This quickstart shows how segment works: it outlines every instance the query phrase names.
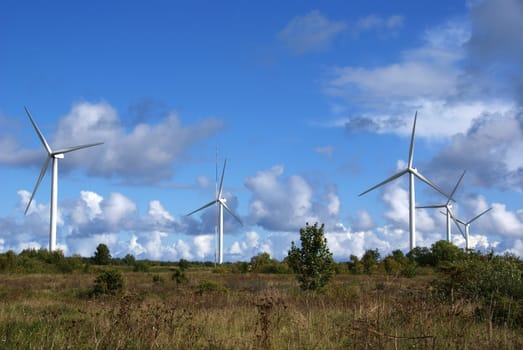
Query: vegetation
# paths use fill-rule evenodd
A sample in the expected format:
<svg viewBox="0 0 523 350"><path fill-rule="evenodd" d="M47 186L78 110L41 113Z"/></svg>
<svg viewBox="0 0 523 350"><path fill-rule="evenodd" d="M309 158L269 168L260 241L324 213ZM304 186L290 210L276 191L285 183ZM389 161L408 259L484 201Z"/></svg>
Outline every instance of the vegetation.
<svg viewBox="0 0 523 350"><path fill-rule="evenodd" d="M122 291L124 284L124 280L123 276L121 272L115 269L104 271L96 277L93 288L91 292L91 296L111 295L115 295Z"/></svg>
<svg viewBox="0 0 523 350"><path fill-rule="evenodd" d="M215 270L213 262L160 262L111 258L110 266L92 265L92 258L66 257L60 252L50 253L44 250L24 250L18 254L11 252L0 254L0 348L45 349L296 349L459 349L473 348L523 349L523 262L515 256L463 251L445 242L437 242L428 248L417 248L408 254L396 250L384 258L378 250L368 250L360 258L353 256L349 261L333 265L337 272L323 288L322 293L309 293L302 290L300 282L288 270L289 259L281 263L266 254L259 254L247 262L228 263ZM133 268L138 262L149 267L148 271L134 272ZM407 278L404 272L410 267L416 272Z"/></svg>
<svg viewBox="0 0 523 350"><path fill-rule="evenodd" d="M111 262L111 257L109 248L104 244L99 244L97 247L93 257L93 260L94 264L99 265L109 265Z"/></svg>
<svg viewBox="0 0 523 350"><path fill-rule="evenodd" d="M318 290L323 288L330 280L334 273L334 261L327 245L327 241L324 235L324 227L323 223L319 228L317 223L311 226L307 223L305 228L300 229L301 248L298 248L293 241L292 246L288 253L287 262L291 269L297 274L297 278L302 289L307 290Z"/></svg>

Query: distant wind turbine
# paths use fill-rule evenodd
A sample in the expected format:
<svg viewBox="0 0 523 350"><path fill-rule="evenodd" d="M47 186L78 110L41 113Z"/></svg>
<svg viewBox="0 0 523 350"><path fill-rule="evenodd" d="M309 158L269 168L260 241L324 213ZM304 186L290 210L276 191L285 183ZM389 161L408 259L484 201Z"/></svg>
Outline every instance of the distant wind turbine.
<svg viewBox="0 0 523 350"><path fill-rule="evenodd" d="M243 223L238 216L227 206L226 202L226 198L222 197L223 184L225 171L227 161L225 158L221 177L219 189L216 193L216 198L212 201L186 215L189 216L199 211L211 206L215 204L218 205L219 211L219 220L218 224L219 234L219 244L218 248L219 252L219 258L218 263L221 264L223 263L223 211L224 207L241 225Z"/></svg>
<svg viewBox="0 0 523 350"><path fill-rule="evenodd" d="M446 213L447 235L447 241L451 243L451 221L453 216L452 209L452 202L454 199L453 197L462 179L465 174L465 170L460 177L450 195L447 199L447 201L445 204L431 205L420 206L416 206L416 208L444 208L446 209Z"/></svg>
<svg viewBox="0 0 523 350"><path fill-rule="evenodd" d="M456 225L465 239L465 246L467 251L468 251L470 247L469 248L470 227L471 223L476 220L480 217L485 214L493 208L491 207L490 207L466 222L461 220L457 218L451 214L453 219L454 220ZM460 224L462 224L465 228L465 232L463 232L463 231L459 225Z"/></svg>
<svg viewBox="0 0 523 350"><path fill-rule="evenodd" d="M25 214L27 214L28 210L48 167L50 159L52 159L51 191L50 220L49 247L50 253L56 249L57 209L58 185L58 159L63 159L65 153L67 153L81 149L103 144L103 142L74 146L56 150L53 151L49 145L26 107L24 107L27 114L35 130L47 153L47 156L29 201L25 210Z"/></svg>
<svg viewBox="0 0 523 350"><path fill-rule="evenodd" d="M411 137L409 155L407 168L399 172L376 185L358 195L361 196L377 188L402 176L408 173L409 177L409 214L410 250L416 247L415 212L415 194L414 179L416 177L445 196L448 197L441 189L420 173L419 173L417 169L413 167L414 139L417 116L417 111L415 115Z"/></svg>

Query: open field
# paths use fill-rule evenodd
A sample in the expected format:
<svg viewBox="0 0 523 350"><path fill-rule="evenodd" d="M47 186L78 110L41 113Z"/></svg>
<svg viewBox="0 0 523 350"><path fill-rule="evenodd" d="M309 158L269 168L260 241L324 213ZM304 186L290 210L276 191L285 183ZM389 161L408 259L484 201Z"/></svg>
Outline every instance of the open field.
<svg viewBox="0 0 523 350"><path fill-rule="evenodd" d="M5 349L471 349L523 349L523 335L520 329L479 320L474 316L475 305L464 301L444 302L433 297L430 284L431 276L423 276L409 279L386 276L358 276L346 274L337 275L322 294L301 291L292 275L214 273L209 270L188 270L186 283L176 283L171 277L173 273L167 266L151 272L124 272L125 285L123 291L115 296L89 297L88 293L98 273L48 274L3 274L0 283L0 348Z"/></svg>

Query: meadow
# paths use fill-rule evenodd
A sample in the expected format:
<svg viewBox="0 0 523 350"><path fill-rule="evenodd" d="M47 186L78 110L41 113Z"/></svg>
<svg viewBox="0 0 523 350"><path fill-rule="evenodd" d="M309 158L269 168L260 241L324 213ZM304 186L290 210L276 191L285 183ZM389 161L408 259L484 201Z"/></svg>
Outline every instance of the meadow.
<svg viewBox="0 0 523 350"><path fill-rule="evenodd" d="M357 275L346 272L338 273L322 292L301 291L293 274L239 273L223 268L202 265L181 270L176 264L164 264L137 273L127 266L93 266L68 272L0 273L0 349L523 349L523 329L506 322L493 322L493 317L478 317L478 302L456 296L443 296L435 292L434 280L437 276L430 270L411 279L378 272L371 275ZM123 276L123 287L113 294L92 295L94 280L105 269L113 269Z"/></svg>

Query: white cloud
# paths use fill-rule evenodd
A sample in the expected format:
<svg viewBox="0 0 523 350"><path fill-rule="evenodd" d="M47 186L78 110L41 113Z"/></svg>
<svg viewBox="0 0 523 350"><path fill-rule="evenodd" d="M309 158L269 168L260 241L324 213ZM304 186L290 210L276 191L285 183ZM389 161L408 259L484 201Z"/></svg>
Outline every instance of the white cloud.
<svg viewBox="0 0 523 350"><path fill-rule="evenodd" d="M221 130L223 123L216 119L208 118L191 125L183 125L177 113L172 111L159 121L154 123L139 123L130 127L123 125L115 109L106 102L97 103L81 102L73 105L71 111L59 121L54 135L45 135L52 148L58 148L87 143L104 142L103 145L67 154L64 160L60 163L61 173L66 173L72 169L85 169L89 174L104 177L111 177L131 183L153 184L170 180L173 174L173 164L194 145ZM0 163L13 164L15 159L19 159L15 164L24 165L33 164L39 168L43 159L42 150L26 151L11 139L3 137L0 141L0 145L5 144L11 151L8 158L0 158ZM38 113L33 113L38 124Z"/></svg>
<svg viewBox="0 0 523 350"><path fill-rule="evenodd" d="M102 203L103 205L104 219L111 225L115 226L119 224L126 218L137 210L136 204L128 198L122 194L118 193L111 193L110 197Z"/></svg>
<svg viewBox="0 0 523 350"><path fill-rule="evenodd" d="M193 241L195 249L195 254L197 258L201 259L205 257L208 257L212 255L214 250L212 246L212 243L214 243L214 235L200 235L193 238Z"/></svg>
<svg viewBox="0 0 523 350"><path fill-rule="evenodd" d="M343 31L346 27L346 23L342 21L333 21L328 19L318 11L314 10L307 14L293 18L279 34L280 41L292 52L296 54L301 54L309 52L313 52L322 51L328 48L336 35Z"/></svg>
<svg viewBox="0 0 523 350"><path fill-rule="evenodd" d="M249 220L253 223L270 230L282 230L291 231L296 230L303 226L307 222L312 223L322 221L318 215L321 208L313 209L313 189L303 177L295 175L290 176L286 178L282 178L284 170L283 166L277 165L268 170L258 172L255 176L245 179L245 186L252 192L252 196L249 206ZM337 197L331 196L332 201L322 208L330 208L336 212L339 208L336 203Z"/></svg>
<svg viewBox="0 0 523 350"><path fill-rule="evenodd" d="M403 26L403 17L398 15L393 15L386 18L381 17L377 15L371 15L361 18L356 21L356 28L359 30L366 30L381 29L392 30L397 29Z"/></svg>

